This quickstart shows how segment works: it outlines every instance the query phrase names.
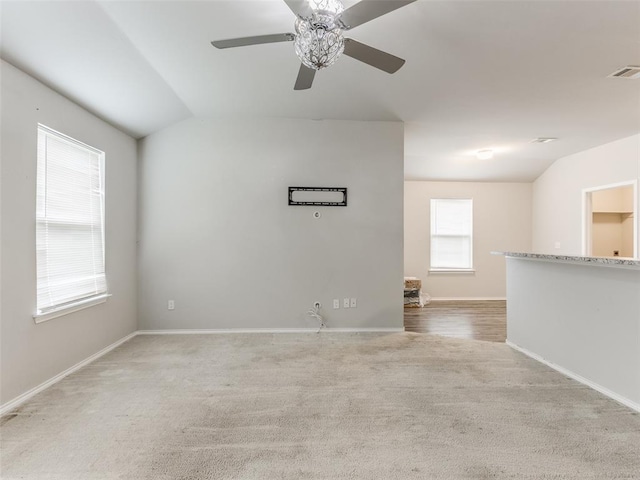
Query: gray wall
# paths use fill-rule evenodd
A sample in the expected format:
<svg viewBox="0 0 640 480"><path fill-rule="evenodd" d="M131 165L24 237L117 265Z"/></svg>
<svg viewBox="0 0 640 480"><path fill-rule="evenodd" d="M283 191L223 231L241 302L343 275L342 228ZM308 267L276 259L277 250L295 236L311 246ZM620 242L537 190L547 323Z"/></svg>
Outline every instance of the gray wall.
<svg viewBox="0 0 640 480"><path fill-rule="evenodd" d="M0 314L1 348L1 382L0 403L5 403L58 374L132 332L136 330L136 238L136 141L112 127L5 62L1 62L2 83L1 164L1 302ZM37 127L39 122L106 152L106 266L110 290L113 295L106 303L35 325L32 316L36 309L36 274L35 229Z"/></svg>
<svg viewBox="0 0 640 480"><path fill-rule="evenodd" d="M303 328L317 326L305 314L315 300L321 301L330 328L402 328L403 226L403 127L402 123L292 120L221 121L193 119L178 124L143 139L139 145L139 328L146 329ZM287 186L343 186L349 189L349 207L287 207ZM357 297L358 308L333 310L332 298ZM175 299L175 311L167 311L167 300ZM320 220L312 217L314 209L322 212Z"/></svg>
<svg viewBox="0 0 640 480"><path fill-rule="evenodd" d="M508 291L507 308L507 337L508 341L554 365L582 378L601 391L640 411L640 269L636 269L513 258L507 258Z"/></svg>

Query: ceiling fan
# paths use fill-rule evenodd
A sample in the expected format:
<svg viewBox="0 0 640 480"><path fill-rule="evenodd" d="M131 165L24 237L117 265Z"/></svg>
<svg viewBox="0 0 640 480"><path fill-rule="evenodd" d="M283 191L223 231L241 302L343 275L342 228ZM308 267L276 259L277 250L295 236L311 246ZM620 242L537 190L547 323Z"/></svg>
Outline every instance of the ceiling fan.
<svg viewBox="0 0 640 480"><path fill-rule="evenodd" d="M214 47L221 49L269 43L294 42L295 52L302 62L293 90L309 89L312 85L316 71L331 66L339 58L342 53L388 73L394 73L404 64L405 60L349 38L345 38L343 32L349 30L411 3L417 0L363 0L345 10L341 0L283 0L297 17L294 25L296 33L285 33L228 39L211 42Z"/></svg>

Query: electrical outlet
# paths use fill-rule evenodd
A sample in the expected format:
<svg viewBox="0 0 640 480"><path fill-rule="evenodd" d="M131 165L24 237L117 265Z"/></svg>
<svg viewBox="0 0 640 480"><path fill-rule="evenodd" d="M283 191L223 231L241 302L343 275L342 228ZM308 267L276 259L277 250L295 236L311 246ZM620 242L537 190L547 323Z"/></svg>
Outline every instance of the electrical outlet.
<svg viewBox="0 0 640 480"><path fill-rule="evenodd" d="M340 308L340 304L339 299L333 299L333 307L334 309L338 309Z"/></svg>
<svg viewBox="0 0 640 480"><path fill-rule="evenodd" d="M343 297L343 308L350 308L350 299L345 297L344 299Z"/></svg>
<svg viewBox="0 0 640 480"><path fill-rule="evenodd" d="M175 308L175 304L174 300L168 300L168 302L167 306L168 310L174 310Z"/></svg>
<svg viewBox="0 0 640 480"><path fill-rule="evenodd" d="M555 249L560 249L561 247L561 243L558 241L556 241L554 245Z"/></svg>
<svg viewBox="0 0 640 480"><path fill-rule="evenodd" d="M351 298L350 301L350 308L357 308L357 299L355 298Z"/></svg>

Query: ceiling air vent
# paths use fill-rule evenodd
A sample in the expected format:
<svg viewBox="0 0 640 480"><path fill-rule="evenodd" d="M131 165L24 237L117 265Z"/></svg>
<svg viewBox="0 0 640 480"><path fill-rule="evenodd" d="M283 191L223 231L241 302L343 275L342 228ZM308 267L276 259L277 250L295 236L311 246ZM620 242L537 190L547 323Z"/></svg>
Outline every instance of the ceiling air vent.
<svg viewBox="0 0 640 480"><path fill-rule="evenodd" d="M608 76L609 77L619 78L634 79L640 79L640 66L626 66L617 70Z"/></svg>

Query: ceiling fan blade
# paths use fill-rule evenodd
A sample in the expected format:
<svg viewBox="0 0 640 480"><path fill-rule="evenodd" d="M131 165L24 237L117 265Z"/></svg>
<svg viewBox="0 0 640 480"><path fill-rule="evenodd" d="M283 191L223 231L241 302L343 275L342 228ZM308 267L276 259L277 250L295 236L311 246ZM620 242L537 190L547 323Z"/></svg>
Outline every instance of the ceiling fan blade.
<svg viewBox="0 0 640 480"><path fill-rule="evenodd" d="M244 37L224 40L212 41L211 44L215 47L221 49L253 45L272 43L293 41L295 37L293 33L284 33L280 34L275 34L258 36Z"/></svg>
<svg viewBox="0 0 640 480"><path fill-rule="evenodd" d="M340 21L346 30L356 27L395 10L416 1L417 0L361 0L360 2L347 9L341 14Z"/></svg>
<svg viewBox="0 0 640 480"><path fill-rule="evenodd" d="M349 38L346 38L345 43L344 54L388 73L394 73L404 65L405 60L395 56Z"/></svg>
<svg viewBox="0 0 640 480"><path fill-rule="evenodd" d="M284 0L285 2L295 15L299 17L309 17L313 12L307 0Z"/></svg>
<svg viewBox="0 0 640 480"><path fill-rule="evenodd" d="M304 64L301 64L299 71L294 88L294 90L303 90L311 88L315 76L316 70L306 67Z"/></svg>

